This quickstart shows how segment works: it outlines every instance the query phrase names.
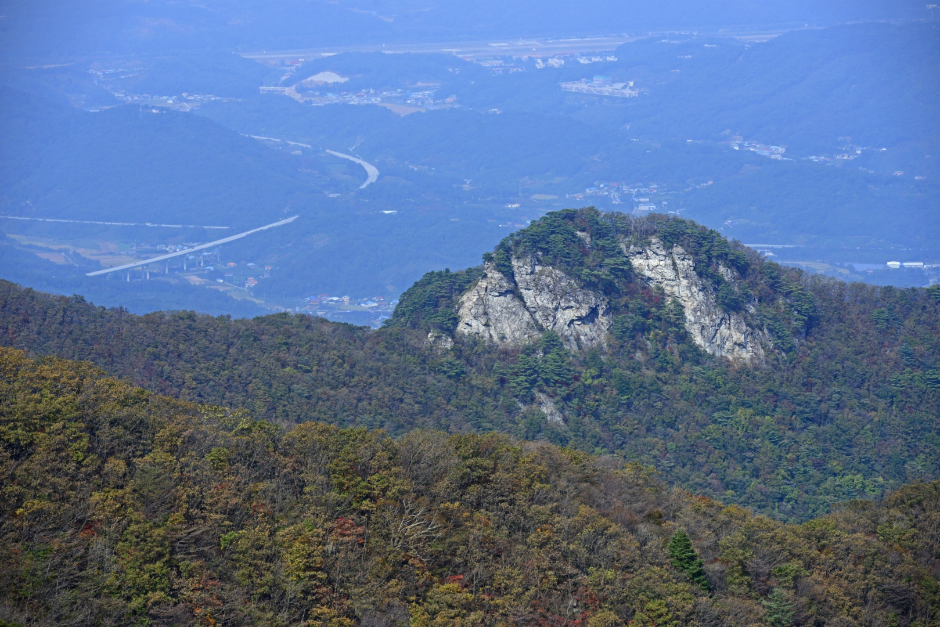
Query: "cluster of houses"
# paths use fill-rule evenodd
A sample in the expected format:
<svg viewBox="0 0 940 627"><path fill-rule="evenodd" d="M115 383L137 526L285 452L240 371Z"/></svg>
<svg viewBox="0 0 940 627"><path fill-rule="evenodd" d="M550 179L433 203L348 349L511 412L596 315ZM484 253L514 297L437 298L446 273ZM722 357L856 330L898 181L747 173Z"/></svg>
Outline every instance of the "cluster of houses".
<svg viewBox="0 0 940 627"><path fill-rule="evenodd" d="M305 298L304 309L313 310L319 315L323 315L332 311L342 310L361 311L392 311L397 301L388 302L383 296L374 296L354 299L347 295L341 296L333 296L323 293Z"/></svg>
<svg viewBox="0 0 940 627"><path fill-rule="evenodd" d="M112 88L111 93L118 100L126 104L135 103L149 107L158 107L162 109L172 109L186 111L196 108L203 102L218 101L229 101L234 99L221 97L209 94L190 94L185 92L177 96L168 96L128 93L125 89ZM160 112L160 109L153 109L153 112Z"/></svg>
<svg viewBox="0 0 940 627"><path fill-rule="evenodd" d="M218 267L210 266L203 268L207 272L213 272L218 271L222 273L221 277L215 279L217 283L227 283L231 285L249 290L259 285L259 278L270 278L273 267L269 265L261 266L252 262L245 264L245 269L239 269L239 264L233 262L229 262L224 264L219 263ZM245 274L252 274L256 276L245 276Z"/></svg>
<svg viewBox="0 0 940 627"><path fill-rule="evenodd" d="M786 150L784 147L763 144L755 142L735 142L730 145L735 150L746 150L777 160L790 160L782 157Z"/></svg>
<svg viewBox="0 0 940 627"><path fill-rule="evenodd" d="M594 186L586 188L583 192L572 194L566 194L566 199L582 200L586 197L609 197L612 204L623 204L622 195L631 194L635 211L642 212L648 212L656 209L656 205L651 203L649 198L642 195L660 192L658 184L653 183L644 188L638 185L631 187L624 183L612 182L608 183L598 182Z"/></svg>
<svg viewBox="0 0 940 627"><path fill-rule="evenodd" d="M315 296L308 297L307 303L311 305L330 304L340 305L341 304L349 304L351 301L348 295L340 297L330 296L326 293Z"/></svg>
<svg viewBox="0 0 940 627"><path fill-rule="evenodd" d="M367 297L354 300L347 295L339 297L329 295L325 293L315 296L307 297L307 303L313 305L327 304L338 305L349 305L351 304L363 307L381 307L386 305L384 297L380 296Z"/></svg>
<svg viewBox="0 0 940 627"><path fill-rule="evenodd" d="M560 84L561 90L578 93L623 98L630 98L638 96L640 90L634 90L634 81L614 83L610 76L601 75L597 75L589 82L586 78L579 81L564 82Z"/></svg>
<svg viewBox="0 0 940 627"><path fill-rule="evenodd" d="M577 56L574 60L581 64L588 64L602 62L615 62L618 60L616 56L610 55L602 56ZM565 65L565 60L558 56L544 60L540 58L535 58L535 65L537 69L542 69L546 67L559 68ZM524 61L529 57L523 57Z"/></svg>
<svg viewBox="0 0 940 627"><path fill-rule="evenodd" d="M849 144L840 148L841 152L831 157L826 155L812 155L803 159L819 163L831 164L837 162L851 161L860 157L864 151L881 152L885 152L887 148L876 148L853 145ZM872 173L873 171L860 166L861 170ZM901 176L904 172L893 172L897 176ZM851 138L840 138L840 140L847 140Z"/></svg>
<svg viewBox="0 0 940 627"><path fill-rule="evenodd" d="M184 243L182 244L159 244L156 246L157 250L164 251L169 253L181 251L197 246L200 243Z"/></svg>
<svg viewBox="0 0 940 627"><path fill-rule="evenodd" d="M457 95L451 95L444 98L436 98L436 92L439 85L435 84L421 85L425 88L408 90L398 89L377 92L373 89L351 90L342 90L341 85L349 80L332 72L322 72L290 86L260 86L261 93L280 93L306 104L317 106L333 104L374 105L395 105L429 109L443 108L457 106Z"/></svg>

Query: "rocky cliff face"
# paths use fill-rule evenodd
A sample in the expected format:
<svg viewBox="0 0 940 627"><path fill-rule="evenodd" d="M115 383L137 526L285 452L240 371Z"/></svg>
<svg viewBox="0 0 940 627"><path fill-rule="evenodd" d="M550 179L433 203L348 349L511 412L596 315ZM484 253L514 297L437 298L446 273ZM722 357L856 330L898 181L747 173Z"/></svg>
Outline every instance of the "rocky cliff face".
<svg viewBox="0 0 940 627"><path fill-rule="evenodd" d="M545 416L548 422L560 425L564 425L565 423L563 416L552 399L542 392L536 392L535 396L538 402L538 406Z"/></svg>
<svg viewBox="0 0 940 627"><path fill-rule="evenodd" d="M750 363L764 357L761 341L765 339L760 331L752 330L741 315L726 312L717 304L713 287L696 274L692 257L677 245L667 252L660 240L654 238L649 246L641 247L623 245L624 252L630 259L634 272L649 284L661 287L667 297L676 299L684 308L686 327L694 342L708 353ZM726 280L733 280L733 274L728 268L720 267L720 271Z"/></svg>
<svg viewBox="0 0 940 627"><path fill-rule="evenodd" d="M457 333L481 338L498 343L518 343L538 337L545 330L555 331L570 350L602 344L612 321L608 302L604 296L580 288L575 281L556 268L541 265L536 258L512 259L513 277L520 296L515 293L512 283L490 263L485 264L483 278L460 299Z"/></svg>
<svg viewBox="0 0 940 627"><path fill-rule="evenodd" d="M476 337L500 344L516 344L537 337L539 333L534 321L522 302L515 296L512 283L491 263L485 263L484 268L484 276L461 298L458 313L459 320L456 333Z"/></svg>
<svg viewBox="0 0 940 627"><path fill-rule="evenodd" d="M612 321L607 298L592 291L581 289L574 280L561 271L550 266L541 266L535 258L529 257L522 259L512 259L513 273L526 307L536 322L542 329L555 331L569 349L602 345Z"/></svg>
<svg viewBox="0 0 940 627"><path fill-rule="evenodd" d="M580 287L572 278L557 268L543 264L536 256L512 258L512 277L505 276L491 263L485 263L483 276L459 301L457 334L477 337L499 344L517 344L534 339L547 330L555 331L569 350L603 345L612 322L612 315L607 298L603 295ZM707 353L749 363L761 360L764 356L762 344L766 339L761 332L749 327L743 315L725 312L718 304L713 286L696 274L692 257L678 245L667 251L661 241L654 238L648 246L622 245L624 254L630 259L634 272L649 285L661 287L667 297L678 301L683 307L686 327L693 341ZM734 281L733 271L721 266L720 271L726 280Z"/></svg>

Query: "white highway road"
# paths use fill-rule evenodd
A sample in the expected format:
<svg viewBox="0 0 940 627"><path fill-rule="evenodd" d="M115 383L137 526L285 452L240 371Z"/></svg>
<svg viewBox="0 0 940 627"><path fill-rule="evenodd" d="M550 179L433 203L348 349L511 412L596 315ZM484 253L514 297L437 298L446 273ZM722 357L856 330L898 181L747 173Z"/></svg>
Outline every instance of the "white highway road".
<svg viewBox="0 0 940 627"><path fill-rule="evenodd" d="M366 170L368 177L365 183L360 186L360 190L375 182L379 176L379 172L377 168L371 164L367 162L350 155L345 154L330 150L326 150L326 152L338 157L350 160L355 162L362 166Z"/></svg>
<svg viewBox="0 0 940 627"><path fill-rule="evenodd" d="M158 262L204 249L216 246L245 237L254 233L286 224L294 221L299 216L294 216L287 219L232 236L197 246L181 251L111 268L89 273L85 276L95 276L129 269Z"/></svg>
<svg viewBox="0 0 940 627"><path fill-rule="evenodd" d="M365 161L350 155L330 150L326 150L325 152L341 158L347 159L357 163L363 167L366 171L368 176L366 182L361 185L360 190L375 182L379 175L379 170L371 164ZM271 141L280 143L282 141L290 145L304 147L309 149L313 147L306 144L264 136L249 135L254 139Z"/></svg>

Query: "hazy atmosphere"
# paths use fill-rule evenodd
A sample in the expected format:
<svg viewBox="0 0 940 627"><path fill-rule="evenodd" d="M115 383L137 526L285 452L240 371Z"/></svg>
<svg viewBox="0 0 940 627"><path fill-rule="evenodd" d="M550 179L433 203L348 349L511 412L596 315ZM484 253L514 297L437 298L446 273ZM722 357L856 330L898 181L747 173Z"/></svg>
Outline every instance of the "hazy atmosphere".
<svg viewBox="0 0 940 627"><path fill-rule="evenodd" d="M26 285L140 311L181 308L238 315L304 308L318 295L390 303L427 270L467 267L504 236L552 210L592 205L604 210L681 215L810 271L876 284L927 285L934 269L887 268L886 262L940 263L940 220L936 220L940 54L934 8L913 2L645 3L440 3L287 2L224 2L4 3L0 31L3 115L0 213L2 276ZM84 278L88 272L145 259L188 245L211 242L297 215L292 225L158 263L121 273ZM319 307L320 314L376 325L388 312L339 313Z"/></svg>
<svg viewBox="0 0 940 627"><path fill-rule="evenodd" d="M0 0L0 463L3 468L0 566L17 575L0 587L0 625L742 625L932 626L940 618L940 5L910 0L421 1L417 0Z"/></svg>

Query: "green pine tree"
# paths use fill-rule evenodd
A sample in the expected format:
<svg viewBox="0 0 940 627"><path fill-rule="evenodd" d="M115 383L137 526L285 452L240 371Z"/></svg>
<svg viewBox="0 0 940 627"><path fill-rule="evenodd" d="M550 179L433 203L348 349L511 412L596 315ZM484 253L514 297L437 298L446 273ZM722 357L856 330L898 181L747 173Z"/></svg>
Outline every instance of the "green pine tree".
<svg viewBox="0 0 940 627"><path fill-rule="evenodd" d="M779 588L775 588L766 598L763 603L765 609L767 622L774 627L789 627L792 623L792 619L794 611L792 605L789 601L785 592Z"/></svg>
<svg viewBox="0 0 940 627"><path fill-rule="evenodd" d="M934 284L927 288L926 292L934 301L940 303L940 284Z"/></svg>
<svg viewBox="0 0 940 627"><path fill-rule="evenodd" d="M710 591L711 589L704 570L703 563L692 545L690 538L683 529L679 529L671 538L668 545L668 549L673 566L684 573L694 583L706 591Z"/></svg>

